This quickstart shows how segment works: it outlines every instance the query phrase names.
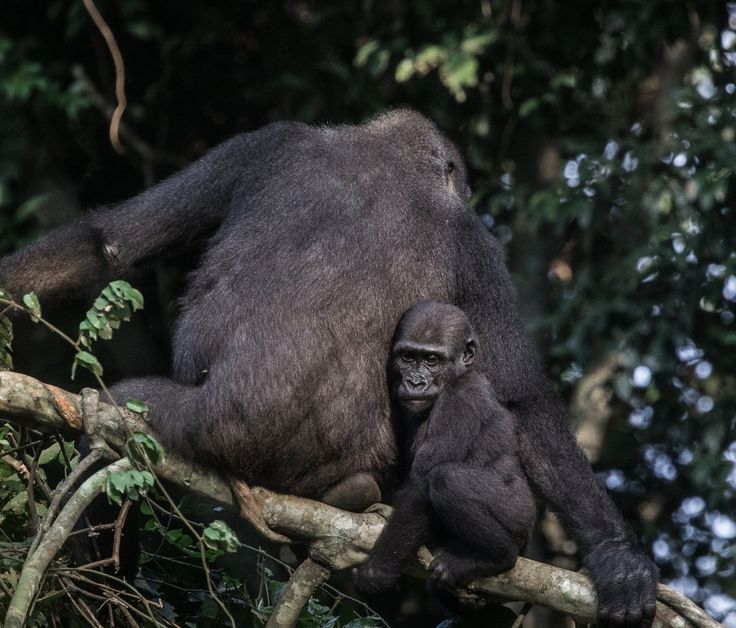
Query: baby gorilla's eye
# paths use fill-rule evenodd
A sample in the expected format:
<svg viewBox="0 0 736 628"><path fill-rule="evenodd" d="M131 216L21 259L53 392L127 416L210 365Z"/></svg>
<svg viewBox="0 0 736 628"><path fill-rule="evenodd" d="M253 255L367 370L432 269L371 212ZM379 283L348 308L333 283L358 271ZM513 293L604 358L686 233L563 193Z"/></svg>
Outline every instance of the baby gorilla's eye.
<svg viewBox="0 0 736 628"><path fill-rule="evenodd" d="M437 364L439 360L437 355L433 354L429 354L425 359L425 361L428 365L433 366Z"/></svg>

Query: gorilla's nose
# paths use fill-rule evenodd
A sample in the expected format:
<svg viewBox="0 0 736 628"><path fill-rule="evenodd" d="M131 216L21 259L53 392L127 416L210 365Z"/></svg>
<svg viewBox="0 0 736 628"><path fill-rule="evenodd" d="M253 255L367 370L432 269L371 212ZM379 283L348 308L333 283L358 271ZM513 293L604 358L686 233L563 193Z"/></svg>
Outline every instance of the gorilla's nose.
<svg viewBox="0 0 736 628"><path fill-rule="evenodd" d="M412 378L408 378L407 381L408 387L413 390L419 391L425 389L427 386L427 382L423 378L416 377Z"/></svg>

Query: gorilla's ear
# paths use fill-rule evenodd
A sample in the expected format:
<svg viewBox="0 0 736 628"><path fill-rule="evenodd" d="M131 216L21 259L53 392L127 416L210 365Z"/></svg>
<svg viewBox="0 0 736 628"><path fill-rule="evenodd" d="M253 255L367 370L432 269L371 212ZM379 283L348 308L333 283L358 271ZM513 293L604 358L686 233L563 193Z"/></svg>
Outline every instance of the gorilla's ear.
<svg viewBox="0 0 736 628"><path fill-rule="evenodd" d="M467 342L462 355L462 361L465 366L469 367L474 361L477 347L476 342L472 337Z"/></svg>

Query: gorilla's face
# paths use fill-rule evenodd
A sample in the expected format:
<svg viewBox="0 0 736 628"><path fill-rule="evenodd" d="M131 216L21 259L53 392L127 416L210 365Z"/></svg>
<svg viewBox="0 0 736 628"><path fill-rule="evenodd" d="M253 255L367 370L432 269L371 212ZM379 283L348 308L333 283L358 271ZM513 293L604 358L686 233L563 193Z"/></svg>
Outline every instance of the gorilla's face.
<svg viewBox="0 0 736 628"><path fill-rule="evenodd" d="M393 397L405 411L411 415L420 414L430 409L442 391L473 364L475 353L475 341L471 335L469 325L459 324L433 304L422 304L410 310L411 316L405 316L400 325L392 348L390 366L392 374ZM457 308L451 308L450 313L457 319ZM421 306L420 316L415 315ZM466 320L463 314L462 323ZM444 306L447 310L452 306Z"/></svg>

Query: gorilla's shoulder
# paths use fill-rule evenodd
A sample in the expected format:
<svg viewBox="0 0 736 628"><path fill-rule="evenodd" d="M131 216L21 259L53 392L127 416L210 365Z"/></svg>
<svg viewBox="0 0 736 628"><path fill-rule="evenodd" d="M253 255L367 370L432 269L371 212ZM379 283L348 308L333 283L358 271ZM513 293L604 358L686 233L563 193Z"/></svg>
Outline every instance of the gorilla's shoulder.
<svg viewBox="0 0 736 628"><path fill-rule="evenodd" d="M362 126L369 129L392 131L399 129L409 129L420 131L438 132L436 125L428 118L422 114L410 108L404 107L384 111L365 122Z"/></svg>

